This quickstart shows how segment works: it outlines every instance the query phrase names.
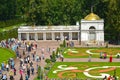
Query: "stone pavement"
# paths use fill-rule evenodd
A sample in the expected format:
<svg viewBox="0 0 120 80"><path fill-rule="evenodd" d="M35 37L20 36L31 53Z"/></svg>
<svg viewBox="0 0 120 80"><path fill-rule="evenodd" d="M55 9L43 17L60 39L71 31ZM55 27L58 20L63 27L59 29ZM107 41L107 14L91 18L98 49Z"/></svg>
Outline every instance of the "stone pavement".
<svg viewBox="0 0 120 80"><path fill-rule="evenodd" d="M88 62L89 59L87 58L76 58L68 59L70 58L66 58L65 57L64 62ZM91 58L91 62L109 62L109 58L105 59L95 58ZM111 62L120 62L120 59L113 58L113 61ZM60 61L59 59L58 61Z"/></svg>
<svg viewBox="0 0 120 80"><path fill-rule="evenodd" d="M51 48L51 52L54 47L56 49L59 45L59 44L63 42L59 41L58 42L56 41L37 41L38 48L37 49L37 55L41 55L41 50L39 49L44 48L45 50L45 58L49 58L50 54L48 52L47 54L46 48L50 47ZM70 61L75 62L88 62L88 58L76 58L68 59L70 58L66 58L65 57L64 62L72 62ZM17 75L13 78L15 78L15 80L19 80L20 79L19 68L19 58L16 58L15 61L15 67L17 71ZM91 58L91 62L109 62L109 58L105 59L93 58ZM39 62L33 61L34 66L35 70L36 73L36 67L37 64L44 67L46 63L45 64L44 60L42 60ZM34 78L38 75L35 73L34 75L31 75L29 80L34 80ZM74 41L76 47L81 47L78 42L79 41ZM113 62L120 62L120 59L113 59ZM22 51L23 51L21 47L20 49L20 53L22 56ZM23 80L25 80L25 73L23 76ZM61 60L58 59L57 61L59 62ZM9 73L6 74L9 75ZM27 52L26 53L27 55Z"/></svg>

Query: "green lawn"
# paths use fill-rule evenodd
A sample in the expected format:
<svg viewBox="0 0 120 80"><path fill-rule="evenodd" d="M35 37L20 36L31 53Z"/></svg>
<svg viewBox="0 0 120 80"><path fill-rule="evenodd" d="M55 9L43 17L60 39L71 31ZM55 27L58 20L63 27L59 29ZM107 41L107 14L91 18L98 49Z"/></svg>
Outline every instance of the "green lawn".
<svg viewBox="0 0 120 80"><path fill-rule="evenodd" d="M92 57L99 58L100 56L100 52L105 52L106 53L108 57L112 54L114 58L115 56L116 58L116 54L119 52L120 54L120 48L67 48L66 50L65 48L63 54L65 58L88 58L89 54L89 52L92 53Z"/></svg>
<svg viewBox="0 0 120 80"><path fill-rule="evenodd" d="M5 62L10 58L12 57L13 59L15 57L15 53L11 50L10 49L2 48L0 46L0 63Z"/></svg>
<svg viewBox="0 0 120 80"><path fill-rule="evenodd" d="M120 80L120 63L118 62L111 63L107 62L56 62L49 72L48 73L48 78L52 78L50 79L57 78L78 78L82 79L81 78L85 80L87 78L91 78L92 80L96 79L100 79L104 77L102 76L101 75L101 74L105 76L105 75L109 76L110 75L114 75L116 71L116 75Z"/></svg>

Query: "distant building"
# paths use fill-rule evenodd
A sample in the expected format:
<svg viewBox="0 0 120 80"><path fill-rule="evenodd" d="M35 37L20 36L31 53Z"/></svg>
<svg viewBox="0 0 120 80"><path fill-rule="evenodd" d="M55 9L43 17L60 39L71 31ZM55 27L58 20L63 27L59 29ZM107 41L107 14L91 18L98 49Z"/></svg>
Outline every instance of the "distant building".
<svg viewBox="0 0 120 80"><path fill-rule="evenodd" d="M20 26L20 28L18 30L18 39L21 40L64 40L64 39L72 41L70 40L78 40L80 42L84 45L85 44L100 44L104 43L104 20L102 19L97 15L93 13L88 14L85 18L81 20L81 24L79 26L79 22L76 23L76 25L64 26L38 26L34 27L26 26Z"/></svg>

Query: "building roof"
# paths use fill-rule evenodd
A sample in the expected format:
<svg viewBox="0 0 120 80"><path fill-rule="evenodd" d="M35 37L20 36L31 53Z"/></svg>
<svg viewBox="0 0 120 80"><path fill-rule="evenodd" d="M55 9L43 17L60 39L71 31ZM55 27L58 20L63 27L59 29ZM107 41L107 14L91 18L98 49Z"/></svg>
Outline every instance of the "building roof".
<svg viewBox="0 0 120 80"><path fill-rule="evenodd" d="M88 14L84 19L87 20L100 20L101 18L97 15L93 13Z"/></svg>

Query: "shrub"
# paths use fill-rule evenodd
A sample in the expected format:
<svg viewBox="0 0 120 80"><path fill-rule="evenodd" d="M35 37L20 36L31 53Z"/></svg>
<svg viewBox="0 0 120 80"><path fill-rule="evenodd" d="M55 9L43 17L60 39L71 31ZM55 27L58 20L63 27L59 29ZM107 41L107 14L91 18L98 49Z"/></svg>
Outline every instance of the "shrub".
<svg viewBox="0 0 120 80"><path fill-rule="evenodd" d="M66 40L64 38L63 43L63 47L66 47Z"/></svg>
<svg viewBox="0 0 120 80"><path fill-rule="evenodd" d="M51 60L50 59L46 59L45 61L47 64L51 62Z"/></svg>
<svg viewBox="0 0 120 80"><path fill-rule="evenodd" d="M58 55L59 51L59 47L57 47L56 53L56 57Z"/></svg>
<svg viewBox="0 0 120 80"><path fill-rule="evenodd" d="M50 64L46 64L46 66L44 68L47 70L51 69L50 68Z"/></svg>
<svg viewBox="0 0 120 80"><path fill-rule="evenodd" d="M40 65L38 68L38 74L37 78L41 80L43 79L43 70L42 72Z"/></svg>
<svg viewBox="0 0 120 80"><path fill-rule="evenodd" d="M38 70L38 77L36 78L40 79L40 75L41 67L39 65Z"/></svg>
<svg viewBox="0 0 120 80"><path fill-rule="evenodd" d="M60 47L64 47L63 44L60 44Z"/></svg>
<svg viewBox="0 0 120 80"><path fill-rule="evenodd" d="M56 56L54 51L53 51L51 60L52 62L56 62Z"/></svg>

